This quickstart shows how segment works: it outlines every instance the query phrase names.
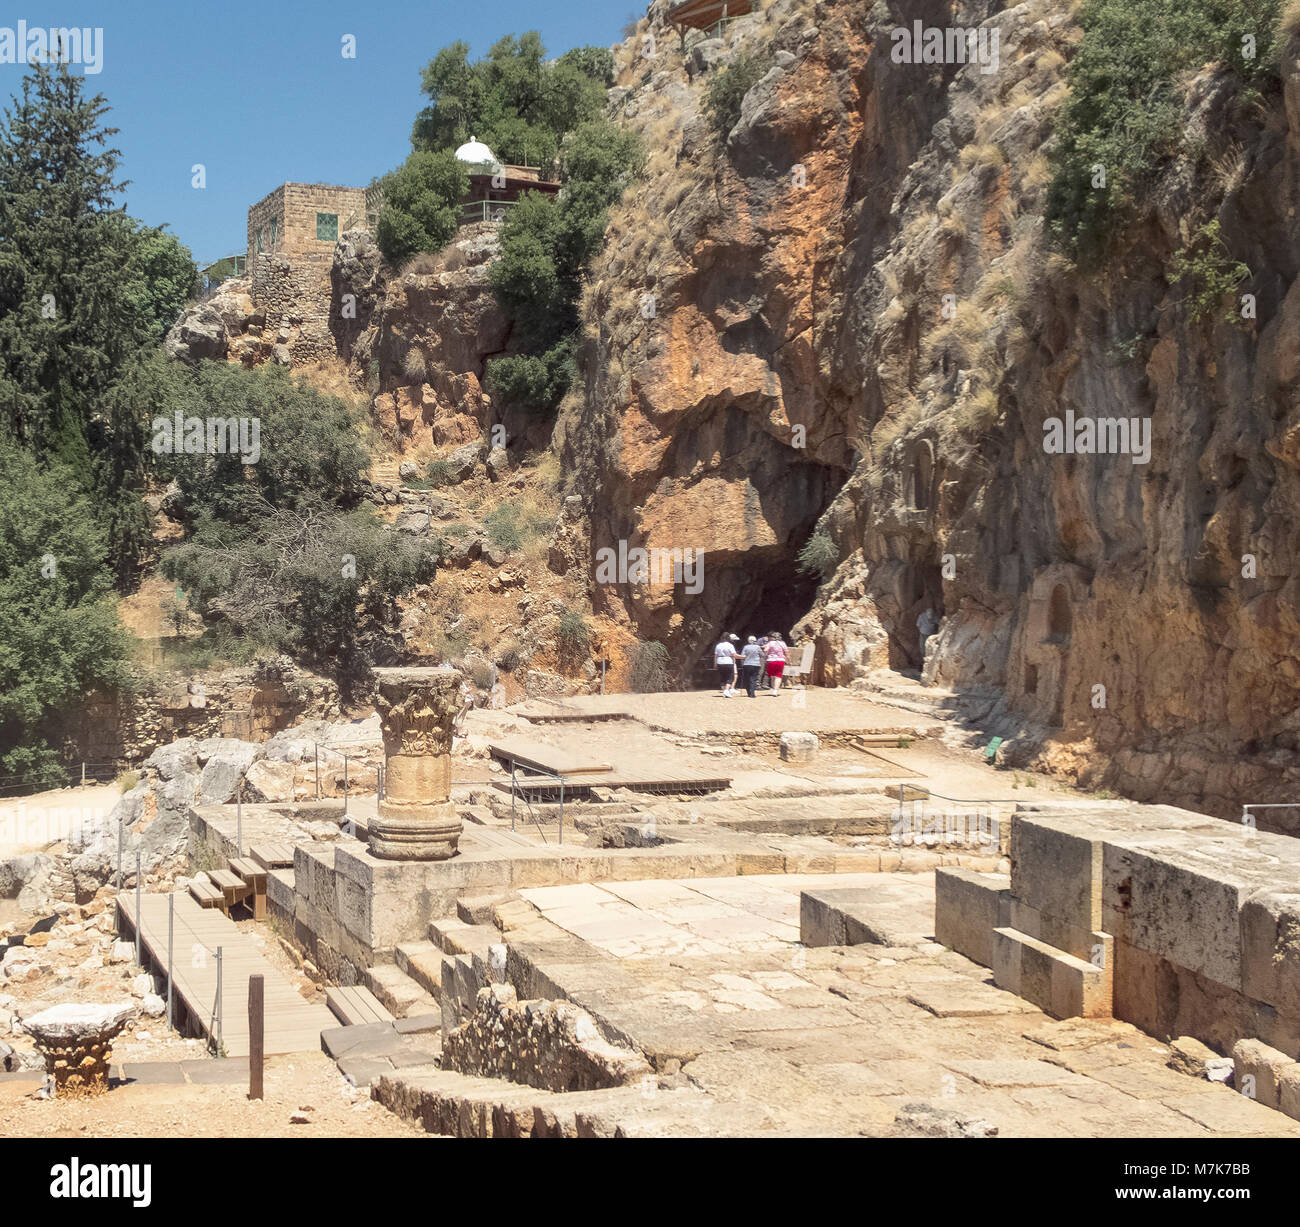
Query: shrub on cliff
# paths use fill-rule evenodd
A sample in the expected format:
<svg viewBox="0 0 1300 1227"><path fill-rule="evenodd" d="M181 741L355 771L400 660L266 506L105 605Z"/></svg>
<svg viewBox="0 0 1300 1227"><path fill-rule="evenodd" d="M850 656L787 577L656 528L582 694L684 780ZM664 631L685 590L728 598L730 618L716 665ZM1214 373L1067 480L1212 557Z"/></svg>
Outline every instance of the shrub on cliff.
<svg viewBox="0 0 1300 1227"><path fill-rule="evenodd" d="M1085 35L1069 67L1070 96L1063 109L1053 156L1053 179L1048 191L1046 221L1064 248L1086 256L1097 256L1117 221L1144 196L1171 155L1177 153L1184 131L1179 76L1214 60L1235 74L1247 91L1262 89L1276 81L1278 57L1277 35L1281 0L1088 0L1078 15Z"/></svg>
<svg viewBox="0 0 1300 1227"><path fill-rule="evenodd" d="M376 241L386 260L396 267L418 252L438 252L454 235L459 225L461 202L468 190L468 172L451 151L417 151L408 156L402 166L381 180L384 204L376 224Z"/></svg>
<svg viewBox="0 0 1300 1227"><path fill-rule="evenodd" d="M558 158L563 189L557 198L529 192L509 214L502 228L502 254L491 269L492 284L499 302L513 321L512 344L515 353L490 360L487 371L489 386L505 405L549 412L555 409L573 379L572 341L578 326L578 304L584 272L603 243L609 206L617 200L642 160L636 136L602 120L584 124L566 137Z"/></svg>
<svg viewBox="0 0 1300 1227"><path fill-rule="evenodd" d="M831 537L823 531L817 531L810 536L798 553L799 569L806 573L817 574L824 578L828 576L834 571L838 558L838 552Z"/></svg>
<svg viewBox="0 0 1300 1227"><path fill-rule="evenodd" d="M769 57L757 50L739 54L711 79L705 95L705 108L715 133L724 140L740 119L743 100L746 94L772 67Z"/></svg>
<svg viewBox="0 0 1300 1227"><path fill-rule="evenodd" d="M296 510L278 509L252 495L246 531L239 533L210 515L202 518L191 540L166 552L163 559L163 574L184 585L204 616L230 624L245 639L283 651L335 677L346 692L354 688L371 666L393 656L392 629L396 621L396 599L434 578L443 551L442 542L417 539L383 524L367 508L345 513L325 505Z"/></svg>
<svg viewBox="0 0 1300 1227"><path fill-rule="evenodd" d="M245 523L249 513L247 495L255 492L273 508L300 511L323 506L350 508L360 500L369 458L358 431L355 415L342 400L322 393L278 366L266 365L251 370L223 362L202 362L193 368L174 368L177 382L170 386L168 405L157 416L166 422L179 410L183 418L241 420L248 424L244 439L255 444L255 452L193 453L163 450L153 460L161 479L175 479L180 490L179 510L184 522L192 527L204 513L233 526ZM164 432L156 429L154 434L166 445Z"/></svg>

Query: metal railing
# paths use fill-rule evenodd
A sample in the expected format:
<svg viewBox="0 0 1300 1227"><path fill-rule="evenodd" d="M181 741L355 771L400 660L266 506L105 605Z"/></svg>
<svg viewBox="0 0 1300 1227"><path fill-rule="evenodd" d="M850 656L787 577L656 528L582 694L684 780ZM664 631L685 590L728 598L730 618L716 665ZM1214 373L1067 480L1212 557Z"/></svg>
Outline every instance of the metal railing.
<svg viewBox="0 0 1300 1227"><path fill-rule="evenodd" d="M461 224L465 225L480 222L502 223L505 219L507 210L515 205L515 201L498 201L482 200L463 205L461 212Z"/></svg>
<svg viewBox="0 0 1300 1227"><path fill-rule="evenodd" d="M529 796L518 789L518 771L516 761L511 757L511 831L515 832L516 820L516 796L521 796L527 806L530 819L537 827L543 843L547 842L544 830L533 810ZM563 845L564 792L566 777L542 768L531 767L525 778L529 776L556 779L559 783L559 809L558 813L559 825L557 844Z"/></svg>
<svg viewBox="0 0 1300 1227"><path fill-rule="evenodd" d="M1241 826L1249 835L1255 831L1255 819L1251 811L1258 809L1289 808L1300 808L1300 803L1246 803L1242 805Z"/></svg>
<svg viewBox="0 0 1300 1227"><path fill-rule="evenodd" d="M62 782L40 773L28 773L0 775L0 796L18 796L85 785L89 782L104 783L113 781L124 771L132 769L115 762L83 762L66 765L72 782Z"/></svg>
<svg viewBox="0 0 1300 1227"><path fill-rule="evenodd" d="M995 805L1015 805L1019 803L1018 799L995 798L954 798L923 787L904 782L899 784L899 802L895 815L895 829L893 837L900 834L900 826L904 818L904 807L908 800L907 793L909 789L915 794L912 798L912 812L914 823L918 812L922 822L922 832L924 837L924 821L926 817L925 802L932 797L964 806L975 806L973 815L980 824L986 816L991 823L987 831L981 826L977 827L982 835L991 833L993 838L982 842L995 842L1001 847L1001 833L999 821L991 807ZM970 832L963 827L963 833L968 837ZM981 806L986 810L987 814L980 814Z"/></svg>
<svg viewBox="0 0 1300 1227"><path fill-rule="evenodd" d="M212 955L216 958L216 989L213 1003L207 1022L209 1046L217 1056L222 1055L224 1015L222 996L224 947L218 945L215 950L196 940L192 948L202 947L203 956ZM169 1031L175 1028L174 954L175 950L175 891L168 894L168 918L166 968L166 1023ZM142 901L143 883L142 849L137 847L135 851L136 862L134 891L135 905L133 920L136 966L146 971L143 931ZM121 847L119 843L117 894L121 894Z"/></svg>

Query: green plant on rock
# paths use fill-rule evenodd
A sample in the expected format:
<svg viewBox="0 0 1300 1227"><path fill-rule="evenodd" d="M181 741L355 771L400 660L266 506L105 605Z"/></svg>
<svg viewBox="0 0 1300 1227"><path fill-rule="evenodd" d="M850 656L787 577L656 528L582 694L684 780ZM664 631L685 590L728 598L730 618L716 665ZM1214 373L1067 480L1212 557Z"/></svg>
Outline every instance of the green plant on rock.
<svg viewBox="0 0 1300 1227"><path fill-rule="evenodd" d="M638 642L630 653L629 684L634 693L654 693L668 689L669 677L667 648L661 642Z"/></svg>
<svg viewBox="0 0 1300 1227"><path fill-rule="evenodd" d="M567 609L558 617L557 638L565 655L574 659L586 655L590 649L590 633L585 619L577 610Z"/></svg>
<svg viewBox="0 0 1300 1227"><path fill-rule="evenodd" d="M1171 265L1172 281L1188 285L1188 294L1181 301L1188 305L1191 318L1198 322L1210 319L1220 312L1225 323L1241 323L1241 318L1235 304L1225 304L1225 299L1251 276L1251 270L1242 262L1233 259L1222 237L1219 222L1215 219L1202 226L1183 248L1174 254Z"/></svg>
<svg viewBox="0 0 1300 1227"><path fill-rule="evenodd" d="M724 141L739 120L745 95L771 68L770 58L758 51L741 52L711 80L705 95L705 108L714 132Z"/></svg>
<svg viewBox="0 0 1300 1227"><path fill-rule="evenodd" d="M1181 85L1184 75L1214 61L1233 76L1241 102L1274 85L1278 78L1278 23L1283 0L1087 0L1078 13L1084 35L1069 67L1070 94L1058 124L1045 216L1049 228L1064 249L1081 257L1098 258L1125 215L1141 203L1173 155L1187 151Z"/></svg>
<svg viewBox="0 0 1300 1227"><path fill-rule="evenodd" d="M833 572L838 560L838 551L831 537L824 531L818 530L808 539L800 550L798 556L799 569L805 573L821 575L824 579Z"/></svg>

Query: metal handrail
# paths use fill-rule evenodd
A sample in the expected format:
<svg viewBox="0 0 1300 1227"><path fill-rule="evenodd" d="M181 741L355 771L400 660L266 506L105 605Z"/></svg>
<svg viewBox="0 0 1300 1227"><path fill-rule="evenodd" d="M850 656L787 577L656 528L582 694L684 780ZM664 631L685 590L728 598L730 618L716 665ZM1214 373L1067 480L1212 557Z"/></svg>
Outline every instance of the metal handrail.
<svg viewBox="0 0 1300 1227"><path fill-rule="evenodd" d="M500 222L504 220L505 210L515 205L515 201L499 201L483 200L468 203L462 206L461 217L461 224L468 224L476 221L489 222Z"/></svg>
<svg viewBox="0 0 1300 1227"><path fill-rule="evenodd" d="M901 822L904 815L904 806L907 800L905 789L912 789L916 795L913 799L913 814L915 814L915 802L921 801L921 818L925 817L924 803L927 798L934 797L963 805L991 807L996 804L1018 804L1019 799L996 798L956 798L935 792L921 786L900 782L898 805L895 815L896 820ZM994 822L999 821L993 817Z"/></svg>
<svg viewBox="0 0 1300 1227"><path fill-rule="evenodd" d="M517 794L517 764L515 759L511 756L511 832L515 831L515 818L516 810L515 801L516 795L522 795L529 812L529 817L534 823L544 843L547 841L541 824L533 813L531 801L526 794ZM564 787L567 778L555 772L533 766L529 774L556 779L559 783L559 821L558 844L562 846L563 825Z"/></svg>

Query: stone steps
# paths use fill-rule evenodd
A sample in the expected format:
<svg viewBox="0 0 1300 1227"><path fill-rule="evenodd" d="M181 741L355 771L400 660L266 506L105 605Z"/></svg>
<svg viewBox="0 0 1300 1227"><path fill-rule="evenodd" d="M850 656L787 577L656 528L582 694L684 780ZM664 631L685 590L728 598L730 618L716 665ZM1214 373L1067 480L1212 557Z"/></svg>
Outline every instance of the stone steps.
<svg viewBox="0 0 1300 1227"><path fill-rule="evenodd" d="M415 1015L437 1013L440 1009L438 1001L427 992L425 987L410 976L395 964L382 964L367 969L365 973L366 986L397 1019Z"/></svg>
<svg viewBox="0 0 1300 1227"><path fill-rule="evenodd" d="M428 932L430 941L446 954L454 955L461 954L487 956L489 947L501 942L501 935L494 925L489 924L469 923L457 916L431 921Z"/></svg>
<svg viewBox="0 0 1300 1227"><path fill-rule="evenodd" d="M511 894L495 894L482 896L458 898L457 903L457 916L464 924L475 926L494 927L493 912L495 907L515 896Z"/></svg>
<svg viewBox="0 0 1300 1227"><path fill-rule="evenodd" d="M400 970L435 998L440 994L441 987L443 951L431 941L403 943L395 948L395 964Z"/></svg>
<svg viewBox="0 0 1300 1227"><path fill-rule="evenodd" d="M1011 927L1000 927L993 930L992 946L994 981L998 986L1016 994L1057 1018L1103 1018L1111 1016L1112 982L1109 969L1097 966Z"/></svg>

